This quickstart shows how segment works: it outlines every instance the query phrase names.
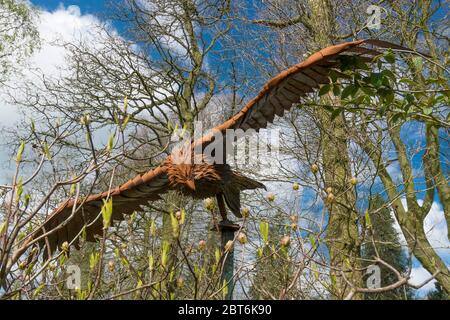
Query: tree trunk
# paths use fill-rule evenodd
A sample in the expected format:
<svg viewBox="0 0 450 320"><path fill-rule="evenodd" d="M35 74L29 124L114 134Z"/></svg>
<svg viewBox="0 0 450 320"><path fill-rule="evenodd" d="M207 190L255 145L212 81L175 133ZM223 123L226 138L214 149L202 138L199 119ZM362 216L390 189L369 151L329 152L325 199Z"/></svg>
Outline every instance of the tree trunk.
<svg viewBox="0 0 450 320"><path fill-rule="evenodd" d="M330 112L317 107L316 113L321 131L322 157L325 182L325 188L331 187L333 194L336 198L334 202L327 204L329 215L326 240L330 256L330 276L336 280L332 293L338 298L344 298L351 289L341 274L340 270L346 270L345 277L355 286L361 287L362 275L360 270L360 245L357 221L358 215L354 209L355 199L354 189L349 187L349 180L351 176L350 161L348 153L344 114L332 120ZM314 35L314 49L320 49L331 45L330 36L333 32L334 18L331 10L331 6L328 0L309 0L311 11L311 24ZM329 104L336 105L340 102L331 96L327 98ZM355 295L354 298L361 299L363 295Z"/></svg>

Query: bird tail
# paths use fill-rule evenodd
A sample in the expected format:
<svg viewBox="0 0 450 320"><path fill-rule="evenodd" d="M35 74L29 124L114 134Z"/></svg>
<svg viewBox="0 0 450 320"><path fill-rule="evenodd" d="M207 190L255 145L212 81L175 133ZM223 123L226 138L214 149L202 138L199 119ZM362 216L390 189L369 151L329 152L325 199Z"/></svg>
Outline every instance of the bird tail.
<svg viewBox="0 0 450 320"><path fill-rule="evenodd" d="M266 189L265 185L257 181L250 178L244 176L236 172L232 172L232 182L227 184L223 193L224 195L225 201L227 205L232 212L236 217L241 218L242 216L241 212L240 197L240 191L245 190L255 189L262 188Z"/></svg>
<svg viewBox="0 0 450 320"><path fill-rule="evenodd" d="M232 172L233 178L233 184L237 186L240 190L245 190L262 188L266 189L265 185L257 181L242 175L241 174L236 172Z"/></svg>

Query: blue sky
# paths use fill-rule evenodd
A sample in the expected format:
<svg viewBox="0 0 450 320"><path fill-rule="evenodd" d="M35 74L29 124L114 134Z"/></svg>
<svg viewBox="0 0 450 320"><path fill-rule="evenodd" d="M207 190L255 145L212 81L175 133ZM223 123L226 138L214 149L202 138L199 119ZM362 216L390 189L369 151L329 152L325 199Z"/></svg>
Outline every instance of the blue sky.
<svg viewBox="0 0 450 320"><path fill-rule="evenodd" d="M66 7L72 5L78 6L81 10L82 14L88 13L93 14L98 13L105 9L106 1L100 0L72 0L68 1L62 0L63 1L53 0L31 0L32 3L49 11L51 11L55 9L62 4Z"/></svg>

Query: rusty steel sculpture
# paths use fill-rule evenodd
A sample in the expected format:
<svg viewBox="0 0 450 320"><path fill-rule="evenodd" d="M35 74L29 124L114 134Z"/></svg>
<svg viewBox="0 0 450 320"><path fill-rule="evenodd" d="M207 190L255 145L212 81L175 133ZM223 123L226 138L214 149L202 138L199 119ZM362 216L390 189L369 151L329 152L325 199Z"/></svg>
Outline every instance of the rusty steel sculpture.
<svg viewBox="0 0 450 320"><path fill-rule="evenodd" d="M103 225L100 213L104 199L112 199L113 207L112 221L123 221L125 215L144 210L141 206L145 206L148 202L160 199L160 195L172 190L200 199L216 197L222 218L227 219L225 203L234 215L241 217L240 194L242 190L262 188L262 184L233 171L227 163L210 163L194 152L191 156L198 160L179 163L173 160L174 154L168 157L157 167L128 181L114 189L78 200L68 199L55 209L39 229L29 236L23 244L23 252L32 245L38 245L43 250L46 257L54 253L65 242L75 246L79 245L79 236L84 228L86 241L95 241L97 236L102 236ZM328 47L315 53L304 61L289 68L268 81L256 97L245 105L238 113L203 137L192 141L189 146L193 149L208 146L214 141L216 132L224 134L227 129L253 129L257 131L273 121L276 115L280 117L296 103L300 103L305 95L313 92L322 85L330 83L329 73L332 69L339 73L345 56L358 56L359 60L368 63L373 62L375 57L383 53L379 48L406 51L409 50L394 44L378 40L370 39L344 43ZM181 148L175 156L181 158L186 157L186 149ZM359 68L355 63L354 68Z"/></svg>

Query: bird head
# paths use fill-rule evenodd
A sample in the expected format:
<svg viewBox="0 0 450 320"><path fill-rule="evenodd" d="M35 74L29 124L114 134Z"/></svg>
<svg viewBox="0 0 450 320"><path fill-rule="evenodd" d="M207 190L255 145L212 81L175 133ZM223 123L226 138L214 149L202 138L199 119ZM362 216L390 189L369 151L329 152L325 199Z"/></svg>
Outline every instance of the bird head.
<svg viewBox="0 0 450 320"><path fill-rule="evenodd" d="M193 192L196 190L195 179L193 172L193 166L189 164L179 164L174 166L175 169L176 167L176 175L179 179L179 183L183 184L186 188Z"/></svg>

